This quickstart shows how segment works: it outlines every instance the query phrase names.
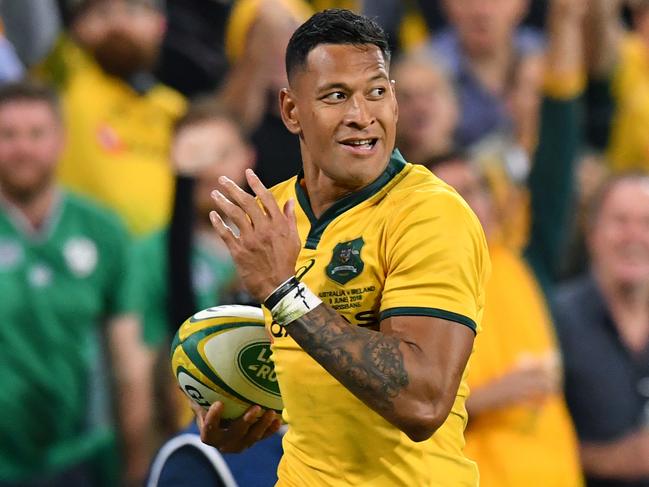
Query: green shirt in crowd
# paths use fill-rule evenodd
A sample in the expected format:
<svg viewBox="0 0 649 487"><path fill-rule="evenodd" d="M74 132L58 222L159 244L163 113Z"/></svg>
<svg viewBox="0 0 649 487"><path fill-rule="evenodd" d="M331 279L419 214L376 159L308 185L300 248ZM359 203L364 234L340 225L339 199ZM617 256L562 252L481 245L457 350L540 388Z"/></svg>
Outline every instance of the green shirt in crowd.
<svg viewBox="0 0 649 487"><path fill-rule="evenodd" d="M143 238L135 244L133 254L133 288L137 290L135 301L142 318L144 342L151 347L156 348L163 345L174 327L170 326L168 319L168 301L169 297L168 274L168 228ZM210 236L205 235L197 238L192 250L191 263L191 274L196 306L200 310L221 304L223 293L229 288L235 277L235 268L227 249L217 247ZM176 329L182 323L174 324Z"/></svg>
<svg viewBox="0 0 649 487"><path fill-rule="evenodd" d="M54 210L41 230L36 233L20 213L8 205L0 207L0 480L19 482L54 474L90 458L115 439L109 415L100 413L97 379L107 370L97 368L101 358L99 340L107 319L132 311L128 289L128 238L125 229L116 216L82 198L60 192Z"/></svg>

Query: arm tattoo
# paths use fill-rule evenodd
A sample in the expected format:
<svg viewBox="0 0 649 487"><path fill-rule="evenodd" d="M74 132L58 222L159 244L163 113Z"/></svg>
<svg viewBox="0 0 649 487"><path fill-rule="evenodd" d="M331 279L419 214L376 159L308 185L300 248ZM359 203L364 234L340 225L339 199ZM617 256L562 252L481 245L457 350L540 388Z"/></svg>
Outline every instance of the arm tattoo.
<svg viewBox="0 0 649 487"><path fill-rule="evenodd" d="M303 349L358 398L380 413L386 413L394 410L393 401L402 389L409 384L409 377L404 365L404 358L399 346L401 341L397 338L378 332L351 325L327 305L321 305L287 326L288 333Z"/></svg>

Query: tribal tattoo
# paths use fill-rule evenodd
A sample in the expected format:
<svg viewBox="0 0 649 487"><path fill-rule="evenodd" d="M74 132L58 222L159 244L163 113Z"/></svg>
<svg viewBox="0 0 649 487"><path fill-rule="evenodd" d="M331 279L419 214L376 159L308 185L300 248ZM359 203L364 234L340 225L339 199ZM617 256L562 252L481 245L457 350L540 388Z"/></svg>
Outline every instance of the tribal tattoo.
<svg viewBox="0 0 649 487"><path fill-rule="evenodd" d="M332 309L322 304L290 324L287 328L288 333L302 348L357 397L381 414L394 411L393 399L409 384L409 377L404 365L404 358L399 346L401 342L398 338L386 335L382 333L351 325Z"/></svg>

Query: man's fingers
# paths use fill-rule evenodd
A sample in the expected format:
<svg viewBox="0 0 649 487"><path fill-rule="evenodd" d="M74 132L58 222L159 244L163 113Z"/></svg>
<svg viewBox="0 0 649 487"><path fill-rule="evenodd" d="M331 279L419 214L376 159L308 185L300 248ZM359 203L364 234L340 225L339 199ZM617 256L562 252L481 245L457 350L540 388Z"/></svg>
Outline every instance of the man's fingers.
<svg viewBox="0 0 649 487"><path fill-rule="evenodd" d="M261 203L268 214L273 219L275 219L281 215L279 208L275 199L268 189L263 184L252 169L247 169L245 173L248 184Z"/></svg>
<svg viewBox="0 0 649 487"><path fill-rule="evenodd" d="M285 204L283 210L284 215L288 221L290 227L293 232L297 235L297 221L295 213L295 200L291 197Z"/></svg>
<svg viewBox="0 0 649 487"><path fill-rule="evenodd" d="M295 200L291 198L284 204L283 212L288 224L289 230L291 234L293 239L300 245L299 233L297 226L297 220L295 212Z"/></svg>
<svg viewBox="0 0 649 487"><path fill-rule="evenodd" d="M246 435L244 440L247 446L249 446L264 438L268 430L273 424L277 418L277 414L271 410L267 410L255 424L251 426Z"/></svg>
<svg viewBox="0 0 649 487"><path fill-rule="evenodd" d="M189 401L191 408L193 411L196 417L197 425L198 423L199 430L203 430L204 421L204 417L206 413L206 411L200 406L194 402L193 401Z"/></svg>
<svg viewBox="0 0 649 487"><path fill-rule="evenodd" d="M281 419L278 417L276 418L275 418L271 424L266 430L261 439L265 439L274 434L278 432L281 427L282 423Z"/></svg>
<svg viewBox="0 0 649 487"><path fill-rule="evenodd" d="M209 215L212 225L221 239L229 246L237 238L233 231L223 220L219 214L215 211L211 211Z"/></svg>
<svg viewBox="0 0 649 487"><path fill-rule="evenodd" d="M218 447L221 438L221 429L220 427L221 417L224 407L223 403L217 401L213 403L203 417L203 422L201 430L201 440L206 443Z"/></svg>
<svg viewBox="0 0 649 487"><path fill-rule="evenodd" d="M224 194L217 190L213 190L211 195L221 213L224 215L236 225L241 234L250 230L251 224L246 213L242 209L227 198Z"/></svg>
<svg viewBox="0 0 649 487"><path fill-rule="evenodd" d="M219 450L223 452L240 452L249 446L245 440L250 428L258 421L262 414L262 409L258 406L251 406L244 415L230 424L227 429L226 441L220 446Z"/></svg>
<svg viewBox="0 0 649 487"><path fill-rule="evenodd" d="M264 223L266 221L267 217L257 203L254 197L247 193L231 180L224 176L220 176L219 182L225 195L230 201L238 206L249 216L252 221L253 226L257 226Z"/></svg>

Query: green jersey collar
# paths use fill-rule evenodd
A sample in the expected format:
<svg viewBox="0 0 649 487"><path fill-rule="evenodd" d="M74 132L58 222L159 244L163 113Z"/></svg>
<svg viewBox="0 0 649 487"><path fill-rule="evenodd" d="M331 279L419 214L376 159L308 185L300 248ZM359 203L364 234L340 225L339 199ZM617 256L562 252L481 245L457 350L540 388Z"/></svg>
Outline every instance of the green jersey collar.
<svg viewBox="0 0 649 487"><path fill-rule="evenodd" d="M44 221L40 228L35 228L27 218L21 209L9 201L0 194L0 209L6 216L14 230L24 238L33 242L44 242L50 239L57 227L64 211L66 196L64 192L56 187L52 204Z"/></svg>
<svg viewBox="0 0 649 487"><path fill-rule="evenodd" d="M310 249L316 249L323 233L327 226L336 218L347 211L370 198L377 193L389 183L398 174L405 168L406 162L396 148L393 152L386 168L378 178L367 186L356 192L350 194L337 201L322 214L320 218L316 218L313 212L308 196L302 187L300 182L304 175L302 171L298 176L295 185L295 190L299 204L310 221L311 227L305 243L305 248Z"/></svg>

